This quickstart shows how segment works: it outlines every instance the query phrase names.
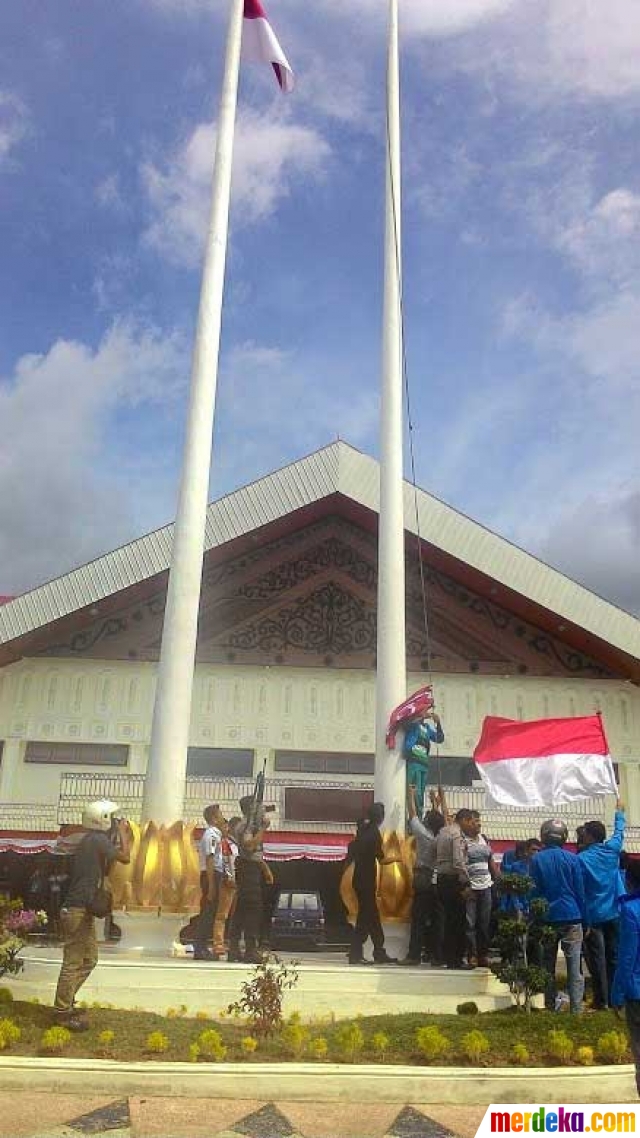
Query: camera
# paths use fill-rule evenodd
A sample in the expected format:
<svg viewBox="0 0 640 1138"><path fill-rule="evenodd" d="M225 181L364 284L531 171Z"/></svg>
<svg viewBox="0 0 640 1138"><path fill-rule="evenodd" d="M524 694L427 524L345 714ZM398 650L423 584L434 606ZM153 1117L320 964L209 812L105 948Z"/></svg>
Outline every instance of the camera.
<svg viewBox="0 0 640 1138"><path fill-rule="evenodd" d="M129 824L127 818L112 815L111 822L111 826L108 832L108 838L117 849L122 849L122 840L120 832L120 825L124 823L127 827Z"/></svg>

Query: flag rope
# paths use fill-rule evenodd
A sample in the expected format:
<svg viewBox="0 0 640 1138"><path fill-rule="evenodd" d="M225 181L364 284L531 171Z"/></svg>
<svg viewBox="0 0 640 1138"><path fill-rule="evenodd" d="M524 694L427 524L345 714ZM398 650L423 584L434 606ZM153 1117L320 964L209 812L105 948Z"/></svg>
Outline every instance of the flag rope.
<svg viewBox="0 0 640 1138"><path fill-rule="evenodd" d="M386 127L387 135L387 159L389 168L397 278L399 283L399 295L398 299L402 334L402 370L406 401L411 473L411 479L413 490L416 531L418 540L418 558L425 639L427 655L427 677L433 688L433 674L427 584L422 555L422 540L419 513L414 441L414 429L406 348L402 271L398 232L398 194L394 179L393 163L391 161L391 142L387 99ZM436 759L439 787L441 784L441 758L438 744L436 744Z"/></svg>

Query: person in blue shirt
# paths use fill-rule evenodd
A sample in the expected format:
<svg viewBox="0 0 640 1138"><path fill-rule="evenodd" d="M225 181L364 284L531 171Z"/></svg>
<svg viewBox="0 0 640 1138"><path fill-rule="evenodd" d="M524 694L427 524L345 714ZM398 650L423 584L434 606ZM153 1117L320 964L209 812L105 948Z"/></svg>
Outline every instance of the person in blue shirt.
<svg viewBox="0 0 640 1138"><path fill-rule="evenodd" d="M428 761L431 744L442 744L445 738L440 718L433 709L428 716L421 716L409 721L405 729L403 747L403 754L406 761L407 773L407 792L412 785L415 789L415 802L418 815L421 816L425 808L425 794L428 776Z"/></svg>
<svg viewBox="0 0 640 1138"><path fill-rule="evenodd" d="M548 912L543 922L554 929L556 935L543 946L543 965L549 977L545 993L545 1008L554 1010L557 991L555 975L559 942L565 957L567 970L567 983L571 1012L579 1015L581 1011L584 992L584 981L581 970L581 960L585 919L585 905L584 882L578 856L562 848L568 837L568 831L564 822L556 818L543 823L540 835L543 848L532 857L530 870L535 888L534 896L543 898L548 903Z"/></svg>
<svg viewBox="0 0 640 1138"><path fill-rule="evenodd" d="M620 917L618 955L617 965L611 989L610 1003L616 1010L624 1005L632 1052L634 1057L636 1072L636 1084L640 1096L640 890L624 896L620 900Z"/></svg>
<svg viewBox="0 0 640 1138"><path fill-rule="evenodd" d="M606 1009L609 1004L609 996L617 961L620 899L624 892L619 867L625 829L625 815L622 801L617 800L613 836L607 840L605 826L598 820L586 822L583 826L583 846L578 858L584 879L586 920L589 931L584 941L583 952L593 983L593 1008L599 1010Z"/></svg>

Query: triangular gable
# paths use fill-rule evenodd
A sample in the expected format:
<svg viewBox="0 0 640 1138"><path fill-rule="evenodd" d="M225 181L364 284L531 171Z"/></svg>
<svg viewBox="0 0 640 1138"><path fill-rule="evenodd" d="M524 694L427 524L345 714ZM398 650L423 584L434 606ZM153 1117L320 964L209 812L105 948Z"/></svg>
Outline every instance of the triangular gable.
<svg viewBox="0 0 640 1138"><path fill-rule="evenodd" d="M461 566L491 593L525 601L553 616L557 631L570 624L635 661L640 660L640 624L638 620L421 489L417 493L420 535L432 554L444 564ZM340 440L208 505L205 550L212 551L276 523L285 521L327 501L343 501L370 517L374 526L379 507L379 463ZM173 526L165 526L0 606L0 645L6 644L93 605L106 598L166 573L169 568ZM405 481L406 533L416 539L414 487Z"/></svg>

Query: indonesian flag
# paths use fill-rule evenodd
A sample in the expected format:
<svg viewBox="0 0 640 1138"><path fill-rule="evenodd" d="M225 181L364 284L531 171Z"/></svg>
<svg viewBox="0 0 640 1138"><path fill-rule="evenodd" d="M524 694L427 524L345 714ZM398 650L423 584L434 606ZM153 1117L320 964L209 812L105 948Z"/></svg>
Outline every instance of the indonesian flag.
<svg viewBox="0 0 640 1138"><path fill-rule="evenodd" d="M600 713L591 716L540 720L525 722L486 716L474 758L490 799L498 804L520 807L551 807L591 797L617 793L614 771Z"/></svg>
<svg viewBox="0 0 640 1138"><path fill-rule="evenodd" d="M397 731L401 724L419 715L426 716L434 707L433 689L428 685L417 691L391 713L386 735L386 744L389 749L393 749L396 744L396 737Z"/></svg>
<svg viewBox="0 0 640 1138"><path fill-rule="evenodd" d="M294 75L289 63L272 29L260 0L244 0L244 13L242 43L242 56L246 61L271 63L281 89L288 93L294 89Z"/></svg>

